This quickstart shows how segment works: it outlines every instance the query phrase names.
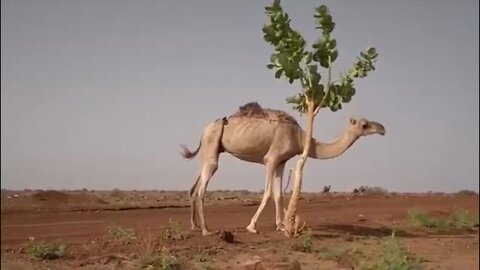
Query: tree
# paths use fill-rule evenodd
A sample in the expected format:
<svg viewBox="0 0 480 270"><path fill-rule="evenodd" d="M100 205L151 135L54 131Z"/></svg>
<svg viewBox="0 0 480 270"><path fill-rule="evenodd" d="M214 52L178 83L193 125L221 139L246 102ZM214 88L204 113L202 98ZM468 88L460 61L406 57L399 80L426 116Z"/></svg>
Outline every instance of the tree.
<svg viewBox="0 0 480 270"><path fill-rule="evenodd" d="M295 167L293 192L284 219L285 232L288 237L295 237L299 235L299 217L295 214L301 191L303 171L311 143L314 119L321 108L328 108L334 112L342 109L342 104L349 103L356 92L353 84L356 79L366 77L369 72L375 70L374 64L378 55L375 48L371 47L363 51L348 71L340 74L336 81L332 81L332 65L338 57L338 51L336 47L336 41L332 35L335 25L327 7L323 5L316 8L314 14L316 29L320 30L321 36L317 41L313 43L311 51L306 50L306 42L300 33L290 27L290 19L287 13L283 11L279 0L274 0L271 5L265 7L265 12L269 19L269 23L263 26L264 40L273 46L276 52L271 55L267 68L275 71L275 79L286 78L290 84L299 81L301 89L300 93L287 98L286 102L293 105L294 109L305 115L307 120L305 144L303 151ZM326 69L327 74L324 80L320 74L319 68Z"/></svg>

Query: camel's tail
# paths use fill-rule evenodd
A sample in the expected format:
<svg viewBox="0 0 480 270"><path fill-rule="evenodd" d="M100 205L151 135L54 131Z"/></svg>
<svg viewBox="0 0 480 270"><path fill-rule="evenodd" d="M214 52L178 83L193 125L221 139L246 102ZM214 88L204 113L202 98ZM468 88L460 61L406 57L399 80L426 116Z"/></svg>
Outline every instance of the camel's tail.
<svg viewBox="0 0 480 270"><path fill-rule="evenodd" d="M198 153L201 147L202 143L203 135L202 136L198 146L196 150L192 152L184 145L180 145L180 146L182 149L182 151L180 153L182 156L183 157L187 159L191 159L195 157ZM227 123L227 120L225 116L224 118L216 120L215 122L217 123L221 120L222 124L219 134L219 139L221 139L223 132L224 125L228 124Z"/></svg>
<svg viewBox="0 0 480 270"><path fill-rule="evenodd" d="M180 146L182 149L182 151L180 153L182 156L183 157L187 159L191 159L195 157L198 153L201 147L202 138L201 137L200 142L196 150L192 152L184 145L180 145Z"/></svg>

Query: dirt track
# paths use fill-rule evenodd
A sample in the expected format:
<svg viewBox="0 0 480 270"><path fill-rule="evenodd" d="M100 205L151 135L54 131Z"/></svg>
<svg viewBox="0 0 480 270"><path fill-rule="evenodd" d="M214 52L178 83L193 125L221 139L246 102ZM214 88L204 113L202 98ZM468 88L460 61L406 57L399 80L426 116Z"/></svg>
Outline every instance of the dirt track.
<svg viewBox="0 0 480 270"><path fill-rule="evenodd" d="M432 214L441 216L458 209L465 209L478 214L478 196L390 196L372 197L350 196L322 196L318 195L301 201L299 213L313 231L316 240L322 245L351 241L357 237L372 238L390 235L392 228L404 232L405 239L414 251L427 258L426 264L435 269L473 269L478 263L478 231L472 234L436 235L426 234L411 228L405 218L407 209L418 208ZM99 239L105 239L107 226L114 225L133 228L140 232L148 231L153 235L160 235L170 219L180 222L186 231L189 227L189 208L167 209L146 209L115 211L107 211L103 210L59 212L39 211L9 212L1 214L1 237L2 255L8 250L17 248L28 242L30 237L37 239L61 239L72 245L84 245L99 242ZM264 243L281 243L286 238L275 231L273 203L268 205L259 220L258 227L260 234L256 235L245 232L244 227L248 224L258 205L243 206L241 202L233 200L222 202L210 202L205 209L208 226L213 230L231 230L242 245L232 252L247 252L252 245ZM184 245L206 246L218 244L218 236L201 237L198 232L194 232ZM363 215L364 219L359 219L359 215ZM73 259L81 260L81 256Z"/></svg>

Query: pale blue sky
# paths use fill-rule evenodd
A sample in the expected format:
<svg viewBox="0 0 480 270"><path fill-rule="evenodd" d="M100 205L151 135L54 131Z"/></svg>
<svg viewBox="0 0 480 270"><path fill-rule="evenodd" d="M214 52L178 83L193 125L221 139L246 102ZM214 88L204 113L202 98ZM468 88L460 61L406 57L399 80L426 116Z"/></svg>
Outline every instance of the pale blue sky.
<svg viewBox="0 0 480 270"><path fill-rule="evenodd" d="M300 118L283 100L299 90L282 80L277 80L265 66L273 49L264 41L261 29L267 20L263 8L271 1L206 0L202 1L50 0L3 0L1 6L1 181L2 188L23 188L170 189L185 190L191 187L198 171L198 160L188 161L179 157L179 144L196 147L204 127L211 121L234 112L241 105L254 99L265 107L283 109ZM379 51L378 69L357 83L357 96L338 113L320 112L315 123L314 136L325 141L334 139L345 128L349 116L364 117L383 122L388 135L363 138L339 158L324 161L308 160L303 190L319 190L328 183L335 190L350 190L359 185L377 185L395 191L455 191L463 188L479 190L479 76L479 17L477 0L422 0L388 1L377 0L311 1L285 1L281 3L291 17L293 28L300 31L310 43L320 34L314 29L313 8L321 4L328 5L336 23L335 36L340 54L335 66L340 70L348 68L360 51L374 45ZM218 171L210 183L209 189L264 189L264 167L244 162L223 153ZM295 158L288 163L288 168L293 166Z"/></svg>

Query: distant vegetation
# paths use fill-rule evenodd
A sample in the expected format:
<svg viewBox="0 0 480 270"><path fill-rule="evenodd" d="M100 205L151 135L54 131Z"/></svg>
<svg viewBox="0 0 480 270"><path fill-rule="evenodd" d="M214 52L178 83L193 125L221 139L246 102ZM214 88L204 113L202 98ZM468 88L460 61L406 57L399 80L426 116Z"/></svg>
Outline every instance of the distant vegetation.
<svg viewBox="0 0 480 270"><path fill-rule="evenodd" d="M470 190L461 190L457 192L456 195L469 196L479 195L478 194L478 193L474 191Z"/></svg>
<svg viewBox="0 0 480 270"><path fill-rule="evenodd" d="M417 209L410 209L407 213L407 217L410 222L414 225L421 228L431 230L442 232L453 230L463 229L468 230L472 230L479 227L479 217L472 214L466 210L456 211L446 217L434 217L430 216L423 212Z"/></svg>
<svg viewBox="0 0 480 270"><path fill-rule="evenodd" d="M358 193L368 195L387 195L389 192L385 189L378 186L370 187L361 185L359 188L355 188L353 191L353 193Z"/></svg>

